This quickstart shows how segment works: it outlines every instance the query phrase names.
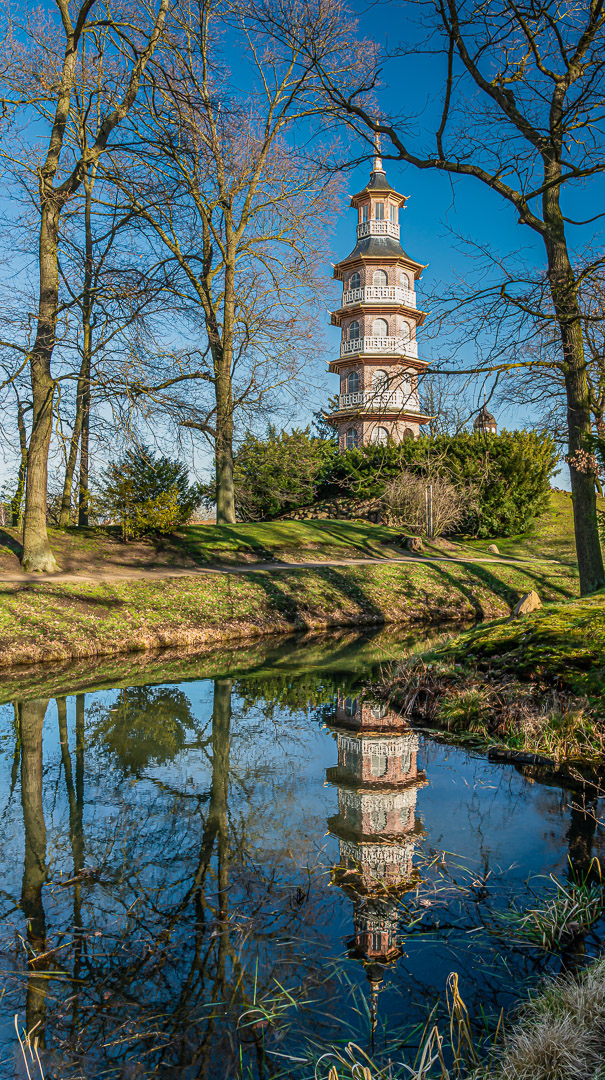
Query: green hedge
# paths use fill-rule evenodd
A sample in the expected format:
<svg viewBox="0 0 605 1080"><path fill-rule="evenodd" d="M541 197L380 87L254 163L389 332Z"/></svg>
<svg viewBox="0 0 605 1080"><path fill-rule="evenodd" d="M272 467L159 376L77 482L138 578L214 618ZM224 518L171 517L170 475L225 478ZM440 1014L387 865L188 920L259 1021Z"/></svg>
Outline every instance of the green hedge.
<svg viewBox="0 0 605 1080"><path fill-rule="evenodd" d="M526 531L534 518L546 508L551 478L556 468L557 452L553 440L547 435L524 431L504 432L497 435L464 432L455 436L424 437L399 444L371 445L348 451L336 457L324 471L318 483L318 498L329 498L348 494L360 499L380 496L387 482L396 476L403 467L416 471L442 475L473 488L475 497L464 526L464 531L483 538L518 534Z"/></svg>
<svg viewBox="0 0 605 1080"><path fill-rule="evenodd" d="M455 436L424 437L399 444L369 445L339 454L335 442L311 434L309 428L286 432L270 427L263 439L248 432L235 457L234 476L238 516L245 520L264 520L286 515L320 500L348 497L361 501L381 497L387 483L399 474L403 468L429 475L440 475L469 488L472 494L466 519L461 531L483 538L521 534L546 507L551 477L556 468L557 454L553 440L545 435L527 431L503 432L497 435L464 432Z"/></svg>

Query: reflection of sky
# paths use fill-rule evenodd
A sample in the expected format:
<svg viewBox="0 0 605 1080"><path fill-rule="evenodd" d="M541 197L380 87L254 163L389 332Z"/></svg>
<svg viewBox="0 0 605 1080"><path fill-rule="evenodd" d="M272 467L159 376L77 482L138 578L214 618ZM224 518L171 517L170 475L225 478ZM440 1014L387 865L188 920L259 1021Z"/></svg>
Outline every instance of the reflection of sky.
<svg viewBox="0 0 605 1080"><path fill-rule="evenodd" d="M415 815L424 829L415 853L422 880L419 896L427 901L419 925L403 935L404 956L387 973L379 1007L395 1028L418 1017L443 989L450 970L459 970L470 1009L507 1001L512 982L529 974L524 952L509 954L510 971L501 965L498 941L479 928L491 919L490 908L506 908L513 897L520 907L530 899L523 882L533 874L564 873L569 810L561 791L531 783L510 767L491 765L481 756L422 738L418 767L426 770L429 785L419 789ZM313 710L277 708L269 716L262 697L250 704L250 678L246 700L233 690L230 755L229 835L234 860L230 871L229 900L235 935L250 963L273 966L294 983L300 976L302 957L306 968L320 971L330 958L342 958L349 986L367 987L362 963L346 958L345 943L353 933L353 902L338 887L329 884L329 868L338 862L338 841L326 835L326 820L338 812L338 791L325 781L326 768L337 764L336 739L313 715ZM87 694L84 831L86 864L98 877L83 886L84 924L100 937L94 948L101 953L105 942L120 940L126 958L130 947L128 910L143 890L150 901L145 933L154 945L154 915L185 895L201 841L212 777L210 742L213 682L206 680L179 684L189 703L194 728L187 732L187 747L162 766L150 763L139 776L125 773L100 740L99 716L118 699L119 691ZM70 889L60 885L70 877L69 815L61 764L56 705L51 701L44 726L44 791L49 877L43 896L51 936L70 926ZM3 967L15 965L14 934L25 930L18 906L23 868L23 841L19 781L7 808L14 743L12 706L0 709L0 788L5 794L0 811L0 877L5 918L1 941ZM448 882L435 871L423 872L423 860L435 850L447 851ZM177 989L189 946L186 934L180 944L184 958L170 970L170 983ZM11 986L7 1006L23 1013L23 981ZM67 699L70 748L74 768L75 698ZM468 886L489 869L491 873L485 898ZM346 997L337 1022L354 1021L353 1000ZM309 899L297 908L293 898L310 883ZM137 989L139 999L152 992L143 977ZM283 938L300 942L284 952ZM452 887L452 879L468 889L465 894Z"/></svg>

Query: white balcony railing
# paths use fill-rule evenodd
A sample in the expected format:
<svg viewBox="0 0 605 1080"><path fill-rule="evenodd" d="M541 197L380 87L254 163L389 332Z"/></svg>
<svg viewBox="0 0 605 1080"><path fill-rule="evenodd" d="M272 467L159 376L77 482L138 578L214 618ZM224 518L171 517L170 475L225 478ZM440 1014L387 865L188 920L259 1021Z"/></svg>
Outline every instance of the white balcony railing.
<svg viewBox="0 0 605 1080"><path fill-rule="evenodd" d="M417 394L409 391L383 389L385 390L363 391L339 395L339 409L349 409L353 407L359 409L381 411L406 411L419 412L419 404Z"/></svg>
<svg viewBox="0 0 605 1080"><path fill-rule="evenodd" d="M373 353L394 354L399 354L417 358L418 354L417 341L405 340L401 337L376 337L372 336L345 340L341 341L341 355Z"/></svg>
<svg viewBox="0 0 605 1080"><path fill-rule="evenodd" d="M343 295L343 305L350 305L354 303L369 301L383 301L404 304L409 307L416 308L416 293L401 286L367 286L345 291Z"/></svg>
<svg viewBox="0 0 605 1080"><path fill-rule="evenodd" d="M385 220L371 220L362 222L357 225L357 238L360 240L368 236L374 235L383 236L390 236L398 240L400 236L400 228L398 224Z"/></svg>

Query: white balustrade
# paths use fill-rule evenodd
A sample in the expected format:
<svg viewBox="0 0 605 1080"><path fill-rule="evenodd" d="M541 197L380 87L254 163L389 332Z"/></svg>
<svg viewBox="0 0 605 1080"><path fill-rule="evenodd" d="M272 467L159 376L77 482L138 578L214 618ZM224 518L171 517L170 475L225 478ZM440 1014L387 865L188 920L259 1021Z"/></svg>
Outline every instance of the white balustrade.
<svg viewBox="0 0 605 1080"><path fill-rule="evenodd" d="M371 336L342 340L341 345L341 355L364 353L402 354L407 356L417 358L418 354L417 342L399 337L377 337Z"/></svg>
<svg viewBox="0 0 605 1080"><path fill-rule="evenodd" d="M368 236L374 235L383 236L391 236L398 240L400 236L400 228L398 224L385 220L371 220L362 222L357 225L357 235L358 239L362 239Z"/></svg>
<svg viewBox="0 0 605 1080"><path fill-rule="evenodd" d="M419 412L418 396L410 390L394 389L381 389L341 394L339 396L339 409L348 409L353 407L359 409L381 411L404 411Z"/></svg>
<svg viewBox="0 0 605 1080"><path fill-rule="evenodd" d="M400 286L368 286L345 291L343 295L343 302L345 306L355 303L375 300L400 303L410 307L416 308L416 293Z"/></svg>

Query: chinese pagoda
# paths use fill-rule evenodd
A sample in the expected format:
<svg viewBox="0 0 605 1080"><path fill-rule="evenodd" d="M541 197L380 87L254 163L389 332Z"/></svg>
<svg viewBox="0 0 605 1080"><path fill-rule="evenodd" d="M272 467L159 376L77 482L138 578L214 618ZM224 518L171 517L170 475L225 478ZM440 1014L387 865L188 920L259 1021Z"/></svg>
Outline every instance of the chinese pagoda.
<svg viewBox="0 0 605 1080"><path fill-rule="evenodd" d="M343 451L367 443L381 443L419 437L420 426L430 418L419 411L418 376L428 364L418 358L416 332L427 316L417 309L415 285L425 267L409 257L400 244L399 213L408 198L395 191L388 181L380 157L376 155L368 185L351 199L351 204L358 212L357 243L350 255L334 267L334 277L343 282L342 304L331 316L331 323L341 327L340 357L329 363L329 370L340 376L340 390L337 409L325 418L338 430L339 449Z"/></svg>

